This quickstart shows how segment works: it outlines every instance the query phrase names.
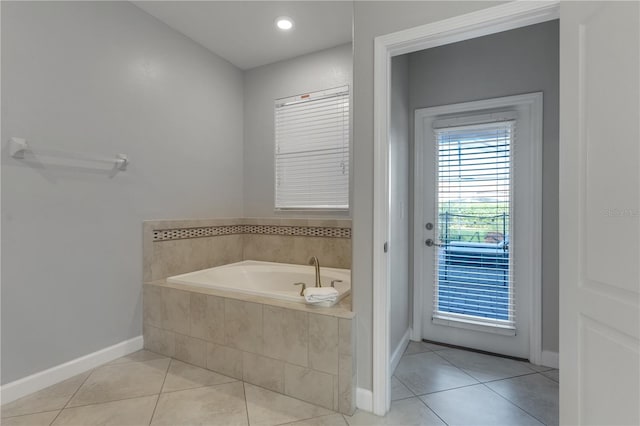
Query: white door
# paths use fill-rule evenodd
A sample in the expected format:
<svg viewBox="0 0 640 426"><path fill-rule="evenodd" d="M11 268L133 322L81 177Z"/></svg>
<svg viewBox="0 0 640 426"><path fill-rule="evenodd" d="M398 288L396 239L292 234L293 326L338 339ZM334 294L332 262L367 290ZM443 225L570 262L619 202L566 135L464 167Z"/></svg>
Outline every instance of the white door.
<svg viewBox="0 0 640 426"><path fill-rule="evenodd" d="M562 2L561 6L560 31L561 48L560 101L561 126L560 135L560 424L625 425L640 425L640 186L640 8L638 2Z"/></svg>
<svg viewBox="0 0 640 426"><path fill-rule="evenodd" d="M540 164L542 93L536 93L416 110L416 150L421 161L415 168L420 171L416 177L416 203L422 206L421 223L416 223L418 236L423 242L418 267L422 267L423 295L422 338L430 340L530 359L532 333L530 329L534 295L539 299L540 229Z"/></svg>

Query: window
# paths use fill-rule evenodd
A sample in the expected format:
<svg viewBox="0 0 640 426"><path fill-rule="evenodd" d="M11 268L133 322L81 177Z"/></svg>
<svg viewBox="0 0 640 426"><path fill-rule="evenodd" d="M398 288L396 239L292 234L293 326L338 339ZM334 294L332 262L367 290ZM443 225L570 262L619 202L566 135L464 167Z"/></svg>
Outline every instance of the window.
<svg viewBox="0 0 640 426"><path fill-rule="evenodd" d="M276 100L275 105L275 209L349 209L349 88L347 86Z"/></svg>
<svg viewBox="0 0 640 426"><path fill-rule="evenodd" d="M436 277L437 289L434 293L434 317L444 319L471 319L484 323L514 328L513 282L511 278L509 252L511 200L511 158L514 130L514 121L435 129L435 136L437 143L437 197L439 253L436 259Z"/></svg>

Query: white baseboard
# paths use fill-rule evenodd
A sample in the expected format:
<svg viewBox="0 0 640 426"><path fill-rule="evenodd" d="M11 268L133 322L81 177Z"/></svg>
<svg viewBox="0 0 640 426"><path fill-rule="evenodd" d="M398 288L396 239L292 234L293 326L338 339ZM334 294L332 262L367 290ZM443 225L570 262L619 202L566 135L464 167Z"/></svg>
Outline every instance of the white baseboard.
<svg viewBox="0 0 640 426"><path fill-rule="evenodd" d="M391 375L393 375L401 359L403 354L409 343L411 334L411 330L409 327L406 331L400 342L393 352L391 358L390 369Z"/></svg>
<svg viewBox="0 0 640 426"><path fill-rule="evenodd" d="M559 354L558 352L546 351L543 350L541 356L540 364L547 367L555 368L559 368Z"/></svg>
<svg viewBox="0 0 640 426"><path fill-rule="evenodd" d="M373 411L373 395L371 390L360 388L356 388L356 407L362 411L371 412Z"/></svg>
<svg viewBox="0 0 640 426"><path fill-rule="evenodd" d="M3 404L7 403L65 380L103 364L111 361L139 350L143 348L143 336L138 336L92 353L37 373L6 384L0 387L0 399Z"/></svg>

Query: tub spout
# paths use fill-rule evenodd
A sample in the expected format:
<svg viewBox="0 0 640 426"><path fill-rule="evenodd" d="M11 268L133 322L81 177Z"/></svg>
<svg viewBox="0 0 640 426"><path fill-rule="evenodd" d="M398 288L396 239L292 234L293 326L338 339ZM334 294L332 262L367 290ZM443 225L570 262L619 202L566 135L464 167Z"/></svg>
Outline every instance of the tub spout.
<svg viewBox="0 0 640 426"><path fill-rule="evenodd" d="M320 267L318 259L316 256L312 256L308 261L309 265L311 265L315 266L315 287L322 287L320 277Z"/></svg>

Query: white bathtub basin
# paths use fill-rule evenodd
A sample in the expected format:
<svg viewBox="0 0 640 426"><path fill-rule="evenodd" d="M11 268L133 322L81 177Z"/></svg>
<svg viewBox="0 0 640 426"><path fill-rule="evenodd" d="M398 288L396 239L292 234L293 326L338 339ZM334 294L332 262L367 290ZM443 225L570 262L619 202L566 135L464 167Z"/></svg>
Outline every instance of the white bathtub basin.
<svg viewBox="0 0 640 426"><path fill-rule="evenodd" d="M315 270L313 266L278 263L255 261L249 260L235 263L188 273L167 278L168 283L210 288L260 296L302 303L306 303L304 297L300 296L301 286L293 286L296 282L305 282L308 288L315 286ZM342 282L335 282L335 288L339 291L338 301L350 293L350 270L346 269L329 268L321 267L320 271L322 287L329 287L332 280L342 280Z"/></svg>

